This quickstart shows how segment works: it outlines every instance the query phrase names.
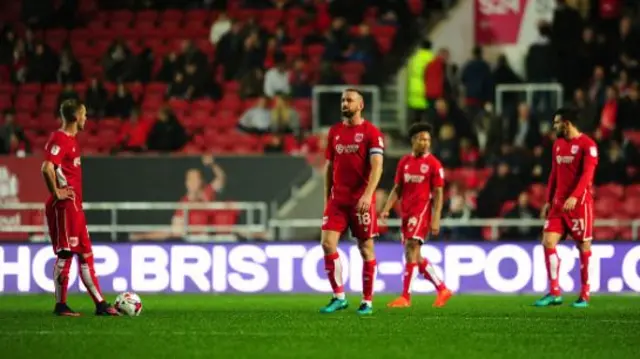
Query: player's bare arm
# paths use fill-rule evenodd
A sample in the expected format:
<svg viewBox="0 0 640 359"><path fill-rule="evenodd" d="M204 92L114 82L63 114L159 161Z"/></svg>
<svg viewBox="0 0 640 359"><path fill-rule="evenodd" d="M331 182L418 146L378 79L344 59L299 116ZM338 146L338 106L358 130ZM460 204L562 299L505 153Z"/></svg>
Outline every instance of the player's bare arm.
<svg viewBox="0 0 640 359"><path fill-rule="evenodd" d="M328 160L327 161L324 170L324 194L325 208L331 192L332 187L333 175L333 166L332 161Z"/></svg>
<svg viewBox="0 0 640 359"><path fill-rule="evenodd" d="M58 200L73 199L75 196L72 188L68 187L64 188L57 188L56 182L55 165L51 161L45 160L42 165L41 169L45 182L50 193Z"/></svg>
<svg viewBox="0 0 640 359"><path fill-rule="evenodd" d="M371 154L370 157L371 170L369 175L368 184L362 196L358 202L357 206L357 210L361 213L366 213L369 211L374 193L377 188L382 174L383 156L380 154Z"/></svg>
<svg viewBox="0 0 640 359"><path fill-rule="evenodd" d="M379 215L382 220L386 220L389 217L390 211L398 200L401 198L402 188L401 184L394 184L393 188L392 188L385 204L380 214Z"/></svg>
<svg viewBox="0 0 640 359"><path fill-rule="evenodd" d="M443 200L444 196L442 187L437 187L432 191L433 197L433 210L431 226L431 233L435 236L439 235L440 227L440 222L443 205Z"/></svg>

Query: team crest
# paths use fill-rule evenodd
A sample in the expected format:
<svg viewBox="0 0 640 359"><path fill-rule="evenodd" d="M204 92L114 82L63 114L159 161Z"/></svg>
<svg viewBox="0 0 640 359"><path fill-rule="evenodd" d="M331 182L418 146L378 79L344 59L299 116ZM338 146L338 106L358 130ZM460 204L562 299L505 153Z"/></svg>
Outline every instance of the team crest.
<svg viewBox="0 0 640 359"><path fill-rule="evenodd" d="M429 168L430 167L426 164L422 164L420 167L420 172L424 174L428 172Z"/></svg>
<svg viewBox="0 0 640 359"><path fill-rule="evenodd" d="M364 137L362 133L357 133L355 136L355 142L362 142L363 138Z"/></svg>
<svg viewBox="0 0 640 359"><path fill-rule="evenodd" d="M417 218L415 217L410 217L408 221L408 225L409 227L413 227L417 225Z"/></svg>
<svg viewBox="0 0 640 359"><path fill-rule="evenodd" d="M570 152L571 150L571 154L575 154L573 155L577 154L578 150L578 146L576 145L572 145Z"/></svg>

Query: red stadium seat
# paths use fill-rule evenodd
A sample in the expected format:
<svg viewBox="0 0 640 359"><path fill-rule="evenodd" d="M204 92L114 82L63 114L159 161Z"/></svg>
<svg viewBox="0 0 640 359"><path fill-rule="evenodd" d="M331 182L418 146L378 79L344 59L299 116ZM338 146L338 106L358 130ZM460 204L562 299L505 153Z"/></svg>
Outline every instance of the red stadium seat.
<svg viewBox="0 0 640 359"><path fill-rule="evenodd" d="M594 236L594 240L611 240L616 239L617 235L617 232L615 228L609 227L594 227L593 231L594 233L593 238Z"/></svg>
<svg viewBox="0 0 640 359"><path fill-rule="evenodd" d="M633 197L640 198L640 184L634 184L626 187L625 194L626 197Z"/></svg>
<svg viewBox="0 0 640 359"><path fill-rule="evenodd" d="M615 208L619 208L620 203L616 198L604 197L606 198L601 198L595 201L594 209L596 217L603 218L610 218L613 214Z"/></svg>
<svg viewBox="0 0 640 359"><path fill-rule="evenodd" d="M306 48L307 55L310 57L318 57L322 56L325 50L325 49L324 45L311 45Z"/></svg>
<svg viewBox="0 0 640 359"><path fill-rule="evenodd" d="M208 22L210 17L210 13L208 11L204 10L189 10L185 12L184 17L185 23L189 24L190 23L194 23L198 22L203 23Z"/></svg>
<svg viewBox="0 0 640 359"><path fill-rule="evenodd" d="M17 111L34 112L38 106L37 95L29 93L27 94L22 94L18 96L15 100L14 106Z"/></svg>
<svg viewBox="0 0 640 359"><path fill-rule="evenodd" d="M170 9L171 10L166 10L160 14L160 21L163 23L167 21L173 21L178 22L182 21L184 14L182 11L178 10L174 10Z"/></svg>
<svg viewBox="0 0 640 359"><path fill-rule="evenodd" d="M26 83L21 85L18 89L18 93L21 94L33 94L33 95L37 94L41 91L42 87L40 84L36 83Z"/></svg>
<svg viewBox="0 0 640 359"><path fill-rule="evenodd" d="M136 17L136 21L155 21L158 19L159 15L157 11L151 10L145 10L143 11L137 12Z"/></svg>
<svg viewBox="0 0 640 359"><path fill-rule="evenodd" d="M44 94L41 100L40 106L40 110L46 112L55 112L57 107L58 101L58 94L56 93L47 93L49 94Z"/></svg>
<svg viewBox="0 0 640 359"><path fill-rule="evenodd" d="M9 83L0 83L0 95L5 96L9 96L15 92L16 90L15 86L13 84Z"/></svg>
<svg viewBox="0 0 640 359"><path fill-rule="evenodd" d="M68 30L64 29L50 29L45 32L45 40L48 44L49 41L63 41L67 39L68 35Z"/></svg>
<svg viewBox="0 0 640 359"><path fill-rule="evenodd" d="M10 96L5 96L4 94L0 94L0 110L4 111L13 107L13 103L11 100Z"/></svg>
<svg viewBox="0 0 640 359"><path fill-rule="evenodd" d="M596 188L596 195L599 199L599 197L610 197L619 199L624 196L624 187L619 184L610 183L610 184L603 185Z"/></svg>
<svg viewBox="0 0 640 359"><path fill-rule="evenodd" d="M109 19L111 22L116 21L125 21L130 22L134 20L134 14L132 11L126 10L119 10L108 13Z"/></svg>

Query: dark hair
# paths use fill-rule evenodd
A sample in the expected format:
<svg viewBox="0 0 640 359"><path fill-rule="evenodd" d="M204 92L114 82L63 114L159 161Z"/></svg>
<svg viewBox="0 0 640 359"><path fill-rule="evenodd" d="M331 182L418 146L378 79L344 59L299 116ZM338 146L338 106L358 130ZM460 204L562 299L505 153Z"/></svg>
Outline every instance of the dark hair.
<svg viewBox="0 0 640 359"><path fill-rule="evenodd" d="M79 100L73 99L69 99L61 103L60 109L60 115L62 116L63 120L69 122L76 121L76 114L83 104Z"/></svg>
<svg viewBox="0 0 640 359"><path fill-rule="evenodd" d="M429 123L423 122L417 122L412 125L409 130L409 135L410 139L414 137L417 134L421 132L428 132L431 136L433 129L433 128Z"/></svg>
<svg viewBox="0 0 640 359"><path fill-rule="evenodd" d="M564 121L569 122L574 125L577 125L579 119L578 112L576 109L570 108L561 108L557 110L556 110L554 114L554 119L556 116L560 116L563 122Z"/></svg>
<svg viewBox="0 0 640 359"><path fill-rule="evenodd" d="M352 92L357 93L360 97L364 99L364 96L362 92L355 88L348 88L343 91L345 92Z"/></svg>

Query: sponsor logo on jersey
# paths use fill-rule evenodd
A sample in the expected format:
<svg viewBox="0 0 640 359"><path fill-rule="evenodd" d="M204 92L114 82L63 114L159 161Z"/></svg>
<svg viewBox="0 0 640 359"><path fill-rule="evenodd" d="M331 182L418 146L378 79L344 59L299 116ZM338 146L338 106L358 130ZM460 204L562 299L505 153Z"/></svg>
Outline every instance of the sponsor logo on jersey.
<svg viewBox="0 0 640 359"><path fill-rule="evenodd" d="M357 144L351 144L347 145L337 144L336 147L336 152L339 154L346 154L357 153L359 150L360 146Z"/></svg>
<svg viewBox="0 0 640 359"><path fill-rule="evenodd" d="M415 216L411 216L413 217L410 217L408 221L408 225L409 227L413 227L416 226L418 221L416 217Z"/></svg>
<svg viewBox="0 0 640 359"><path fill-rule="evenodd" d="M355 135L355 139L354 137L355 142L362 142L362 141L364 137L363 133L358 133L356 134Z"/></svg>
<svg viewBox="0 0 640 359"><path fill-rule="evenodd" d="M573 156L556 156L556 160L558 164L571 164L573 161L575 157Z"/></svg>
<svg viewBox="0 0 640 359"><path fill-rule="evenodd" d="M404 182L407 183L421 183L424 181L425 177L424 175L419 175L405 174L404 177Z"/></svg>

